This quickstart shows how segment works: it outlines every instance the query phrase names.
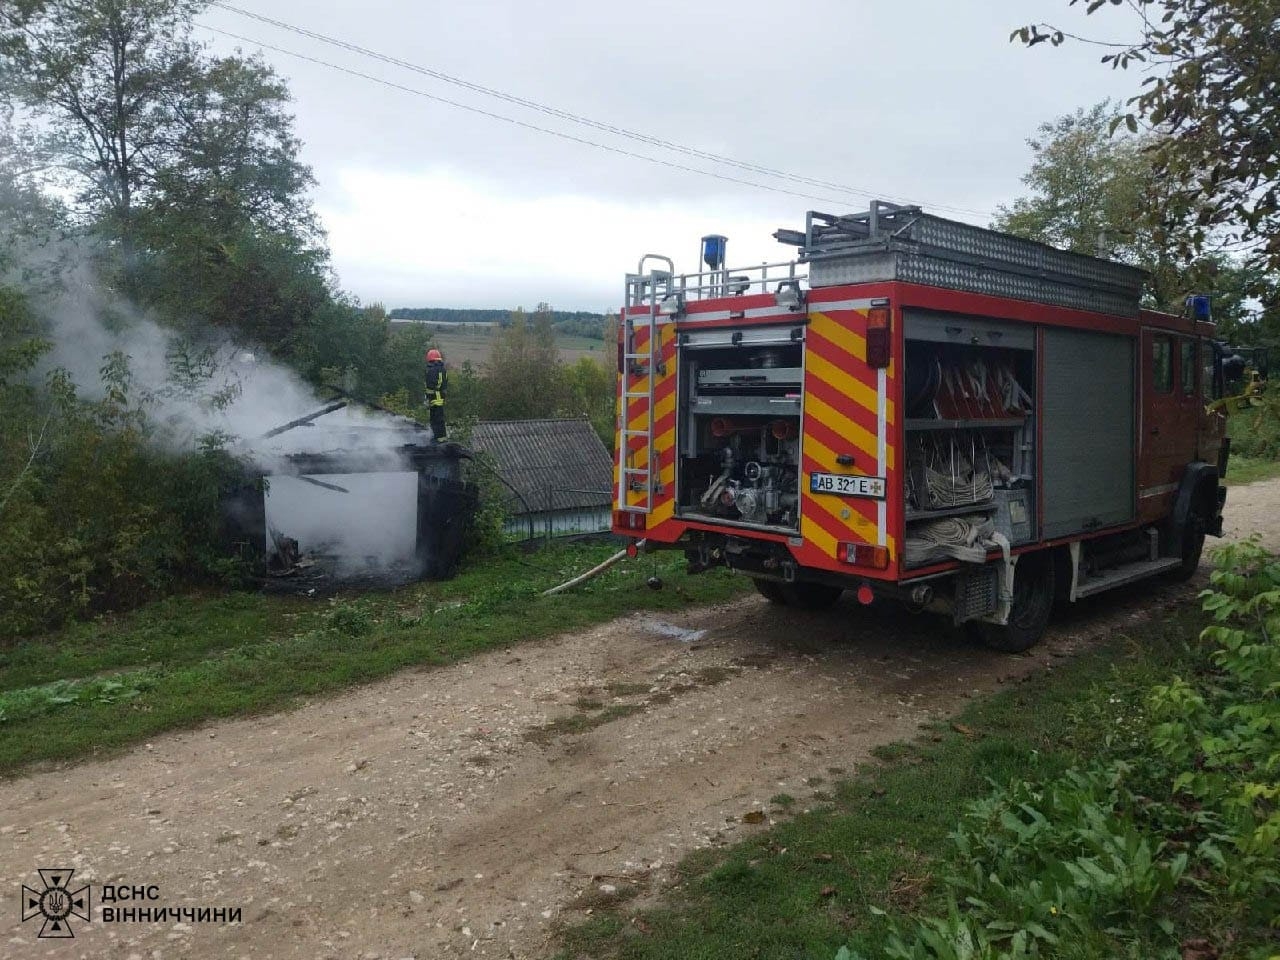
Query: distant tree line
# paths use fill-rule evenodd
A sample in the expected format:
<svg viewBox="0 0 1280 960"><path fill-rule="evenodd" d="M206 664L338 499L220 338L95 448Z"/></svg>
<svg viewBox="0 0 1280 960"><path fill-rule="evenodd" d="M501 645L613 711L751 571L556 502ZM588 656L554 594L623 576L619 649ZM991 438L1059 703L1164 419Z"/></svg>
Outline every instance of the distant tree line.
<svg viewBox="0 0 1280 960"><path fill-rule="evenodd" d="M422 322L480 323L495 324L505 327L510 325L513 315L512 311L497 309L478 309L426 307L422 308L394 308L388 315L389 319ZM601 339L606 325L606 315L584 311L549 310L551 326L559 334Z"/></svg>

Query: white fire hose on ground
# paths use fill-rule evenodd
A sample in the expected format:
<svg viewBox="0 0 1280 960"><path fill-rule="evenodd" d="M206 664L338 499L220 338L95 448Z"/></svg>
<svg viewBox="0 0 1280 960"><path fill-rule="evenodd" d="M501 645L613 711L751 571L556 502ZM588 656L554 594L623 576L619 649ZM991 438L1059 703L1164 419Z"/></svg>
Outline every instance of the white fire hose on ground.
<svg viewBox="0 0 1280 960"><path fill-rule="evenodd" d="M590 580L604 572L628 555L629 548L625 548L604 561L587 571L559 585L543 591L543 597L558 594ZM633 545L636 550L642 550L647 540L640 539Z"/></svg>

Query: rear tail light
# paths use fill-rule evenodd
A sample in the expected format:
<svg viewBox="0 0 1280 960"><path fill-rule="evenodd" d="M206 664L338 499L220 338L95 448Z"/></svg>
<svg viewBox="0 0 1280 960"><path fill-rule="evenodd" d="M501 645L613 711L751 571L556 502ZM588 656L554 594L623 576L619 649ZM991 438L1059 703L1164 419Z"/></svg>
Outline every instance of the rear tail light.
<svg viewBox="0 0 1280 960"><path fill-rule="evenodd" d="M882 570L886 569L889 564L889 552L887 546L862 543L841 543L839 547L839 559L843 562L848 564Z"/></svg>
<svg viewBox="0 0 1280 960"><path fill-rule="evenodd" d="M871 306L867 316L866 355L868 365L873 368L883 368L889 366L891 354L891 309L888 304Z"/></svg>

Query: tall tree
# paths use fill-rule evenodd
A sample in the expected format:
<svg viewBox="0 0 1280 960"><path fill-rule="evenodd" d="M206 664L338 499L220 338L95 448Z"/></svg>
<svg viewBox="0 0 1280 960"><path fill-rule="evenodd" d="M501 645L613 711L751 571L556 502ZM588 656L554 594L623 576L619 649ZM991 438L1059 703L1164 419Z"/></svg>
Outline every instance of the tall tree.
<svg viewBox="0 0 1280 960"><path fill-rule="evenodd" d="M1145 215L1147 195L1153 185L1152 166L1137 137L1111 137L1111 119L1119 112L1106 102L1041 124L1036 135L1027 141L1033 156L1031 167L1022 180L1031 192L1007 206L998 207L994 227L1085 254L1118 255L1125 260L1145 263L1151 259L1152 229Z"/></svg>
<svg viewBox="0 0 1280 960"><path fill-rule="evenodd" d="M111 220L122 236L128 237L135 203L170 158L178 132L178 118L168 107L175 90L189 89L199 71L199 49L188 37L190 19L204 4L192 0L13 0L0 9L0 87L7 98L38 114L47 126L41 140L72 180L78 201L97 216Z"/></svg>
<svg viewBox="0 0 1280 960"><path fill-rule="evenodd" d="M253 59L209 57L191 37L192 17L207 5L205 0L11 0L0 7L0 97L34 119L40 148L71 192L83 220L117 245L129 292L139 293L140 257L165 255L182 246L215 251L222 240L241 241L246 229L292 239L302 249L313 236L314 226L305 194L312 175L298 160L286 88L262 62ZM183 235L181 244L162 242Z"/></svg>
<svg viewBox="0 0 1280 960"><path fill-rule="evenodd" d="M1188 293L1207 292L1215 294L1215 314L1223 325L1246 332L1256 330L1257 299L1265 287L1266 270L1221 253L1194 256L1185 240L1195 226L1177 216L1177 203L1171 203L1168 186L1155 167L1156 135L1113 134L1114 119L1121 115L1116 107L1103 103L1041 125L1037 136L1028 141L1033 153L1032 166L1022 180L1031 192L997 211L993 227L1086 254L1113 257L1149 271L1149 305L1178 311Z"/></svg>
<svg viewBox="0 0 1280 960"><path fill-rule="evenodd" d="M531 319L521 310L513 311L509 325L495 335L486 369L489 386L484 399L483 416L490 419L540 418L554 416L562 408L565 394L565 380L552 325L550 306L539 304Z"/></svg>
<svg viewBox="0 0 1280 960"><path fill-rule="evenodd" d="M564 411L569 416L587 418L606 446L612 447L615 439L615 409L616 379L612 367L607 367L593 357L583 356L565 370L567 396Z"/></svg>
<svg viewBox="0 0 1280 960"><path fill-rule="evenodd" d="M1142 91L1129 102L1130 111L1121 120L1135 133L1144 122L1161 135L1153 155L1156 171L1169 184L1175 204L1194 222L1194 229L1179 240L1191 249L1222 238L1240 245L1275 271L1280 270L1280 17L1275 0L1126 0L1069 0L1069 5L1085 4L1090 15L1103 8L1122 7L1127 14L1136 9L1139 16L1128 20L1138 34L1130 40L1106 41L1075 36L1043 22L1016 29L1011 37L1032 46L1072 41L1098 44L1106 48L1101 62L1121 70L1139 64L1145 73Z"/></svg>

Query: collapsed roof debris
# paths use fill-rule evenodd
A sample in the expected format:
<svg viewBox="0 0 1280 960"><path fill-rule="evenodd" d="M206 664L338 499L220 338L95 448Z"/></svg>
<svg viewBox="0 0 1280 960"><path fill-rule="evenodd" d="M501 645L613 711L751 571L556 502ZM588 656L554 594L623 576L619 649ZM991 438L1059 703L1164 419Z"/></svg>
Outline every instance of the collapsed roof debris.
<svg viewBox="0 0 1280 960"><path fill-rule="evenodd" d="M251 465L249 481L225 501L235 540L262 563L264 588L317 594L340 588L373 588L393 586L418 579L443 579L452 576L463 549L466 525L477 504L477 490L465 475L464 462L471 459L470 451L456 443L435 443L429 430L411 419L344 398L331 400L316 411L281 424L244 446Z"/></svg>

